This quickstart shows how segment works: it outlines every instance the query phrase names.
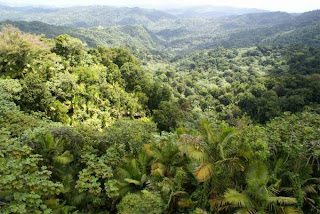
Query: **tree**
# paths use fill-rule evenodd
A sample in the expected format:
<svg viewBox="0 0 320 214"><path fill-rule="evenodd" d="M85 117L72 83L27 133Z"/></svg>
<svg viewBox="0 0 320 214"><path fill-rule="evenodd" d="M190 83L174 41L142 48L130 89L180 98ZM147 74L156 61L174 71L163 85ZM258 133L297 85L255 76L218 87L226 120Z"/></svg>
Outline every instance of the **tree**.
<svg viewBox="0 0 320 214"><path fill-rule="evenodd" d="M241 161L236 155L236 152L230 149L231 143L232 138L236 130L233 128L223 124L218 128L213 128L208 121L203 121L200 128L202 132L204 143L201 142L201 137L195 137L187 135L182 135L180 142L180 146L181 150L198 163L197 167L194 172L195 177L197 178L199 182L204 182L211 178L220 174L225 174L227 169L232 171L236 170L240 171L244 169L243 168Z"/></svg>
<svg viewBox="0 0 320 214"><path fill-rule="evenodd" d="M172 179L175 175L178 169L185 167L188 163L188 161L186 157L180 152L178 145L174 144L173 139L168 138L170 139L164 139L157 143L149 144L145 145L145 147L147 154L154 158L151 168L152 169L151 173L158 176L162 177L166 177Z"/></svg>
<svg viewBox="0 0 320 214"><path fill-rule="evenodd" d="M23 33L18 29L11 26L5 26L2 30L0 34L0 76L8 76L11 78L22 78L26 74L32 71L40 70L45 70L49 72L50 67L54 65L54 61L50 52L50 46L46 42L42 41L41 37L39 36Z"/></svg>
<svg viewBox="0 0 320 214"><path fill-rule="evenodd" d="M79 39L71 37L70 35L65 34L57 37L55 43L55 47L51 50L55 53L61 56L70 63L71 67L72 66L80 64L85 64L85 56L85 44Z"/></svg>
<svg viewBox="0 0 320 214"><path fill-rule="evenodd" d="M265 213L272 212L277 213L294 214L298 213L294 206L289 205L295 205L297 202L296 198L288 197L277 196L277 191L279 184L275 183L270 185L269 182L270 177L268 173L267 167L262 163L257 163L253 164L246 174L246 188L241 193L233 189L229 189L225 192L224 196L224 200L223 204L229 205L233 208L237 208L234 212L241 213Z"/></svg>
<svg viewBox="0 0 320 214"><path fill-rule="evenodd" d="M50 103L54 100L46 83L42 76L38 73L32 72L27 74L25 78L21 81L22 83L22 92L21 99L19 103L22 107L22 108L26 110L48 112Z"/></svg>
<svg viewBox="0 0 320 214"><path fill-rule="evenodd" d="M179 204L183 203L188 191L184 189L184 185L190 181L188 170L189 159L181 152L178 146L175 142L177 139L172 136L165 136L155 143L145 145L145 149L148 155L154 158L151 164L151 172L152 178L151 183L154 188L159 190L167 203L166 209L170 214L178 210Z"/></svg>
<svg viewBox="0 0 320 214"><path fill-rule="evenodd" d="M149 181L149 166L151 159L147 154L146 152L142 150L139 154L137 158L128 158L125 163L121 165L116 168L115 178L118 180L117 185L119 190L119 194L122 198L126 193L131 192L136 192L142 190L146 188Z"/></svg>
<svg viewBox="0 0 320 214"><path fill-rule="evenodd" d="M170 89L167 85L161 85L160 83L156 82L152 84L149 84L144 90L144 91L148 98L147 105L150 111L153 112L153 110L159 109L159 107L160 103L166 101L170 101L172 97L172 93Z"/></svg>
<svg viewBox="0 0 320 214"><path fill-rule="evenodd" d="M139 59L137 58L133 55L127 50L122 48L112 48L114 49L110 49L116 53L112 55L112 61L120 68L126 63L131 63L137 65L141 64L140 63Z"/></svg>
<svg viewBox="0 0 320 214"><path fill-rule="evenodd" d="M145 81L146 76L144 74L140 66L135 64L126 62L126 63L122 65L120 69L123 80L124 80L126 91L130 91L128 92L134 91L137 86L143 86Z"/></svg>
<svg viewBox="0 0 320 214"><path fill-rule="evenodd" d="M153 119L157 124L159 130L162 131L169 131L173 129L177 128L182 116L182 115L178 106L176 103L165 101L164 101L160 103L159 108L160 109L154 110L153 115Z"/></svg>

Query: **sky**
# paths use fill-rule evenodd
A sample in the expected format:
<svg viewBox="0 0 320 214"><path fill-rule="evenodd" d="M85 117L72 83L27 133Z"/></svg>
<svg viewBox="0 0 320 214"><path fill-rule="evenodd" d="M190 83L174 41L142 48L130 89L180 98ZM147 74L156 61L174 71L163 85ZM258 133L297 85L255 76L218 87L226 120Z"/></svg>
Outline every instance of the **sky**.
<svg viewBox="0 0 320 214"><path fill-rule="evenodd" d="M122 6L135 7L135 6L147 8L154 8L158 9L169 8L173 8L187 6L206 5L229 6L245 8L255 8L268 10L273 11L299 12L303 12L318 9L320 9L320 0L0 0L0 4L4 4L12 6L24 6L29 5L54 6L61 7L81 5L103 5Z"/></svg>

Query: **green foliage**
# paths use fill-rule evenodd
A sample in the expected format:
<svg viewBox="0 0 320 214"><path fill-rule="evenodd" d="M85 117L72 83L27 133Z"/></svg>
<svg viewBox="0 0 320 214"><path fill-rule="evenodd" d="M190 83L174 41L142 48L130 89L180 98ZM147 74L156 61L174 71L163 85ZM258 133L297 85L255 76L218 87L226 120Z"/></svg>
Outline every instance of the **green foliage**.
<svg viewBox="0 0 320 214"><path fill-rule="evenodd" d="M148 184L149 180L149 172L150 158L144 150L142 150L138 155L136 158L130 158L130 157L125 160L125 163L121 165L116 168L116 178L118 181L119 196L123 196L129 192L136 192L145 189Z"/></svg>
<svg viewBox="0 0 320 214"><path fill-rule="evenodd" d="M276 159L285 159L294 164L288 165L293 171L298 172L298 169L301 170L301 167L306 166L310 163L316 164L318 157L319 147L316 142L319 136L318 130L317 129L319 125L319 116L317 113L309 112L303 112L303 113L295 115L286 114L282 117L274 119L272 122L268 123L266 129L267 133L273 133L272 135L268 134L267 140L272 149Z"/></svg>
<svg viewBox="0 0 320 214"><path fill-rule="evenodd" d="M86 166L79 174L79 180L77 180L76 188L81 192L87 191L88 193L96 195L100 194L102 190L102 185L101 181L104 181L113 177L113 175L112 168L108 166L109 162L108 163L108 158L107 156L97 157L96 155L92 154L87 154L81 157L81 158L83 162ZM110 187L106 186L103 188L107 189Z"/></svg>
<svg viewBox="0 0 320 214"><path fill-rule="evenodd" d="M54 49L53 47L53 52L63 57L64 57L64 59L68 60L71 66L81 64L85 59L84 44L79 39L71 37L72 36L66 35L61 35L56 38L56 43Z"/></svg>
<svg viewBox="0 0 320 214"><path fill-rule="evenodd" d="M119 213L123 214L127 213L128 214L142 214L146 213L159 214L163 213L165 205L162 200L159 194L150 192L145 190L140 193L130 194L124 197L118 206L118 209Z"/></svg>
<svg viewBox="0 0 320 214"><path fill-rule="evenodd" d="M297 203L297 200L294 198L277 196L277 184L272 184L268 186L269 177L267 168L263 163L258 163L250 167L246 175L246 180L247 188L241 193L237 191L232 189L228 189L224 195L224 203L230 204L232 208L233 207L240 208L235 212L240 213L248 213L252 212L257 213L264 213L268 212L281 213L299 213L294 207L290 207L289 205L293 205Z"/></svg>
<svg viewBox="0 0 320 214"><path fill-rule="evenodd" d="M48 106L51 102L53 98L48 88L44 79L37 73L28 73L22 81L21 80L22 85L21 100L19 101L22 108L27 110L38 111L42 111L44 112L48 110Z"/></svg>
<svg viewBox="0 0 320 214"><path fill-rule="evenodd" d="M1 40L0 47L1 50L0 55L0 72L1 76L8 76L11 78L22 78L25 74L35 70L44 70L48 72L53 68L49 66L54 66L53 58L50 52L50 46L46 42L42 41L41 37L23 33L19 30L10 26L5 26L0 35Z"/></svg>
<svg viewBox="0 0 320 214"><path fill-rule="evenodd" d="M150 134L156 131L155 124L148 119L143 118L134 121L124 120L119 120L115 122L113 126L107 129L108 134L106 137L106 141L118 146L119 151L122 151L119 149L124 149L122 154L132 154L137 155L142 149L144 144L149 143L153 141L153 136ZM105 146L103 149L107 149ZM106 146L108 145L103 145Z"/></svg>
<svg viewBox="0 0 320 214"><path fill-rule="evenodd" d="M1 208L4 213L50 213L51 211L48 201L50 200L54 200L57 194L59 194L62 188L62 184L50 181L52 172L45 166L41 166L40 163L42 160L41 155L33 154L31 148L16 139L11 139L5 135L1 135L0 148L0 162L2 166L0 170L0 185L1 183L0 194Z"/></svg>

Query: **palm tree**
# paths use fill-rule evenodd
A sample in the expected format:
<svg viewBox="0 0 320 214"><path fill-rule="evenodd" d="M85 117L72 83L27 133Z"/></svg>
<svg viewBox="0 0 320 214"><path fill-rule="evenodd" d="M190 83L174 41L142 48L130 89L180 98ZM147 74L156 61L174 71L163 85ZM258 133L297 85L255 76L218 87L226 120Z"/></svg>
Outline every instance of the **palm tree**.
<svg viewBox="0 0 320 214"><path fill-rule="evenodd" d="M188 179L187 172L187 167L189 163L187 156L183 155L175 142L176 138L172 137L167 137L160 140L159 142L145 145L145 149L148 154L153 157L153 161L151 167L151 173L153 176L151 183L155 188L160 188L163 197L168 201L166 210L170 213L174 212L178 205L181 201L181 199L185 198L187 194L184 190L183 186L184 182Z"/></svg>
<svg viewBox="0 0 320 214"><path fill-rule="evenodd" d="M204 182L211 178L215 175L217 171L226 172L225 170L235 171L236 170L240 171L244 169L239 158L233 155L237 149L234 147L233 152L229 152L233 149L230 149L227 153L225 147L230 143L236 128L229 127L223 123L219 128L213 128L207 120L201 123L200 129L202 133L202 137L195 137L188 135L182 135L180 142L180 150L198 163L194 173L196 178L200 182Z"/></svg>
<svg viewBox="0 0 320 214"><path fill-rule="evenodd" d="M148 167L151 159L150 158L146 153L144 150L141 150L137 158L129 158L125 164L121 166L116 168L115 178L118 180L119 196L123 196L128 192L133 192L142 190L148 185L149 181L149 171Z"/></svg>
<svg viewBox="0 0 320 214"><path fill-rule="evenodd" d="M263 214L273 212L271 213L292 214L297 214L298 210L294 207L289 205L294 205L298 202L295 198L278 196L277 195L280 184L279 182L271 185L269 184L270 178L267 167L263 163L259 162L260 163L253 164L246 174L246 188L241 192L234 189L229 189L225 192L223 202L218 204L213 200L211 204L220 206L220 211L226 209L235 209L235 213L244 214Z"/></svg>
<svg viewBox="0 0 320 214"><path fill-rule="evenodd" d="M178 146L169 138L170 139L165 139L159 142L160 143L149 144L145 145L145 149L148 155L149 155L154 158L151 168L151 173L152 175L156 175L162 177L173 178L175 175L178 169L184 168L188 163L187 157L183 155L180 151Z"/></svg>
<svg viewBox="0 0 320 214"><path fill-rule="evenodd" d="M307 172L309 170L306 170L303 178L297 174L292 172L287 171L282 175L283 179L287 179L288 181L289 186L287 187L282 187L281 190L282 191L286 192L288 194L293 195L299 199L298 202L298 206L302 209L307 207L308 209L306 210L312 210L313 214L314 213L320 214L320 209L318 203L319 203L317 199L319 194L318 187L318 186L320 182L320 178L314 177L312 177L311 172L313 171Z"/></svg>
<svg viewBox="0 0 320 214"><path fill-rule="evenodd" d="M55 139L51 134L47 134L40 137L39 143L34 146L38 152L43 156L44 163L52 173L52 177L57 180L64 184L64 192L69 192L72 188L72 183L74 183L73 176L74 170L70 165L74 160L74 155L69 151L64 149L64 142L60 140Z"/></svg>
<svg viewBox="0 0 320 214"><path fill-rule="evenodd" d="M76 166L74 160L74 156L69 150L65 150L65 142L60 139L55 139L52 134L48 133L40 136L38 143L33 145L33 146L38 153L42 155L45 164L52 173L52 179L58 181L64 185L62 190L63 196L62 200L65 200L72 203L77 200L80 201L79 198L83 197L84 199L85 195L77 192L74 187L76 182L75 178L77 171ZM71 207L66 207L67 210Z"/></svg>

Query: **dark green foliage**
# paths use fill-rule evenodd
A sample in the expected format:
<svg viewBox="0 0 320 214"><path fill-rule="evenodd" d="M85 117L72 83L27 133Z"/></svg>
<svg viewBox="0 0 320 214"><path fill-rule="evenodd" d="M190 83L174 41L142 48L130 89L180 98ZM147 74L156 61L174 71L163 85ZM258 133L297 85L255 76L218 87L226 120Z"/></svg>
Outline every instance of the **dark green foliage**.
<svg viewBox="0 0 320 214"><path fill-rule="evenodd" d="M109 144L104 145L105 149L109 146L113 144L117 145L119 149L122 148L124 149L123 153L128 153L136 155L141 151L142 147L141 142L149 143L153 141L153 137L149 134L156 131L156 127L150 120L146 119L140 119L135 121L125 120L119 120L113 124L113 126L107 129L108 133L105 140L105 142Z"/></svg>
<svg viewBox="0 0 320 214"><path fill-rule="evenodd" d="M159 109L154 111L153 115L154 119L154 120L158 125L159 130L164 131L169 131L172 129L176 129L182 117L182 115L178 106L176 103L168 102L161 102L159 105Z"/></svg>
<svg viewBox="0 0 320 214"><path fill-rule="evenodd" d="M124 197L118 206L118 212L121 214L142 214L146 213L155 214L159 214L163 213L165 205L162 200L159 194L146 191L142 191L141 193L132 194L128 194L128 195Z"/></svg>
<svg viewBox="0 0 320 214"><path fill-rule="evenodd" d="M43 160L40 154L32 154L32 149L18 140L13 138L11 139L6 135L0 135L0 162L2 166L0 170L0 192L1 210L5 213L42 213L51 211L49 204L59 203L59 199L53 199L55 195L59 194L63 186L61 183L57 183L50 180L52 172L45 166L41 166L40 163Z"/></svg>

